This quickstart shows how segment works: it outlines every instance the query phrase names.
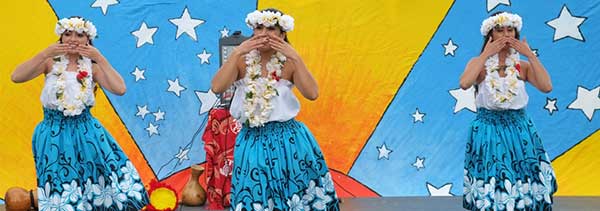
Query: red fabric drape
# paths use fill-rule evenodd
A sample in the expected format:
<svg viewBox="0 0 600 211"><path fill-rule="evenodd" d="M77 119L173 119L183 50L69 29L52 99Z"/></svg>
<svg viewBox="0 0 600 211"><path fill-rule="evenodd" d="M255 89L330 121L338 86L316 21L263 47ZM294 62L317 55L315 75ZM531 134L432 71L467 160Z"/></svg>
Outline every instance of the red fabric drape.
<svg viewBox="0 0 600 211"><path fill-rule="evenodd" d="M230 206L230 198L231 176L233 165L233 151L236 137L242 126L232 117L227 109L212 109L209 114L207 126L202 137L203 141L205 142L204 146L206 153L206 163L207 193L208 209L215 210Z"/></svg>

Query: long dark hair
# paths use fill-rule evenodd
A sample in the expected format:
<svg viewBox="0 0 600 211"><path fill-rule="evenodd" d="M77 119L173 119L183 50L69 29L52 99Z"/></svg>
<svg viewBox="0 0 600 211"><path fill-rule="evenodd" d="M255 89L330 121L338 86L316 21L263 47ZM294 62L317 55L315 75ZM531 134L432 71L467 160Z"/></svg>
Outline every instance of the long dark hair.
<svg viewBox="0 0 600 211"><path fill-rule="evenodd" d="M480 53L484 50L486 45L487 45L488 40L492 38L492 35L495 27L488 31L488 32L486 36L484 36L483 41L482 47ZM516 39L520 39L520 35L519 31L516 30L516 27L515 29L515 37ZM490 15L489 17L492 17L501 13L506 12L504 11L498 11L500 12L496 12Z"/></svg>

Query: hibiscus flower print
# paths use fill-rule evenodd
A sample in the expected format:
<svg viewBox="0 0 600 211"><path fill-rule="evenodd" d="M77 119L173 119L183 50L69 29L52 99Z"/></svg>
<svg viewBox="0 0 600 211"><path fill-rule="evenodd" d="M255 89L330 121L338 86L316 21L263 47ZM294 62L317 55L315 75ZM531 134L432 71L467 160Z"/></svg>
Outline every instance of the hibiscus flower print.
<svg viewBox="0 0 600 211"><path fill-rule="evenodd" d="M139 173L138 175L137 171L131 162L131 161L128 160L125 166L121 168L121 172L125 175L123 175L123 179L127 180L130 179L137 180L135 181L140 180Z"/></svg>
<svg viewBox="0 0 600 211"><path fill-rule="evenodd" d="M64 197L67 202L71 202L76 203L82 196L82 194L81 187L78 187L78 185L76 181L74 180L72 180L70 184L68 183L62 184L63 190L61 198L62 197L63 199Z"/></svg>
<svg viewBox="0 0 600 211"><path fill-rule="evenodd" d="M297 194L294 194L290 200L289 198L287 202L290 211L308 211L310 210L310 206L303 202Z"/></svg>

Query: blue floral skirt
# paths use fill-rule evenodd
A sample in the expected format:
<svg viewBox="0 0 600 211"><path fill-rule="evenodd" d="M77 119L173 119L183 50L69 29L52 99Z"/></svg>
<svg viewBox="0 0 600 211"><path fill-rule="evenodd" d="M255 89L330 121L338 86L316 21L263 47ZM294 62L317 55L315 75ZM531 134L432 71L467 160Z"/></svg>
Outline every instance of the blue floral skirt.
<svg viewBox="0 0 600 211"><path fill-rule="evenodd" d="M538 211L552 210L552 195L558 190L555 175L551 166L551 162L545 150L532 121L523 110L513 110L495 111L479 108L478 115L472 123L466 150L464 177L464 184L463 207L469 210L533 210Z"/></svg>
<svg viewBox="0 0 600 211"><path fill-rule="evenodd" d="M269 122L262 127L250 128L245 126L237 136L234 152L234 164L231 190L232 194L231 203L231 210L239 211L268 210L282 211L317 210L339 210L339 201L336 194L332 178L327 167L322 153L315 139L304 124L293 119L285 122Z"/></svg>
<svg viewBox="0 0 600 211"><path fill-rule="evenodd" d="M44 109L44 120L35 127L32 144L37 176L39 207L41 211L51 210L64 211L80 210L85 211L96 210L139 210L148 203L148 197L145 189L135 168L114 139L102 125L90 113L88 108L79 115L70 117L63 116L62 112L56 110Z"/></svg>

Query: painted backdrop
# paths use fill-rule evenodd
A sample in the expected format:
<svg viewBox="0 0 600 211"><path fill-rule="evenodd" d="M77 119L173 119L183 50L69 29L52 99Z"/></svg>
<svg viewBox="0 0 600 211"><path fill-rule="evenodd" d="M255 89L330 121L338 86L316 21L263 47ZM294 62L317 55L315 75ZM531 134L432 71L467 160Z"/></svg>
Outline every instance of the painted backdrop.
<svg viewBox="0 0 600 211"><path fill-rule="evenodd" d="M495 11L510 11L520 14L524 21L522 34L547 68L553 80L554 90L546 95L528 86L530 97L528 111L537 126L557 174L560 195L600 195L600 157L600 112L600 62L596 59L600 54L600 2L592 0L528 1L494 0L383 1L348 1L234 0L230 1L154 0L139 1L90 0L6 1L0 10L2 24L0 59L0 115L0 194L13 185L33 189L36 185L30 137L35 126L43 117L39 96L43 82L43 76L25 84L13 84L9 77L16 66L59 39L52 31L58 18L81 16L93 21L98 29L98 38L94 43L126 80L128 91L123 97L99 91L96 106L92 111L110 131L137 167L145 184L155 178L180 188L187 180L190 165L206 161L201 137L207 113L214 101L214 95L209 91L210 81L219 66L218 40L240 30L247 37L251 32L243 21L246 14L256 9L276 7L296 18L295 30L288 36L319 83L320 96L317 101L301 100L302 110L298 118L311 128L324 152L341 197L457 195L462 195L463 164L466 136L469 123L475 116L473 90L459 90L458 80L467 61L479 53L482 43L479 28L482 20Z"/></svg>

